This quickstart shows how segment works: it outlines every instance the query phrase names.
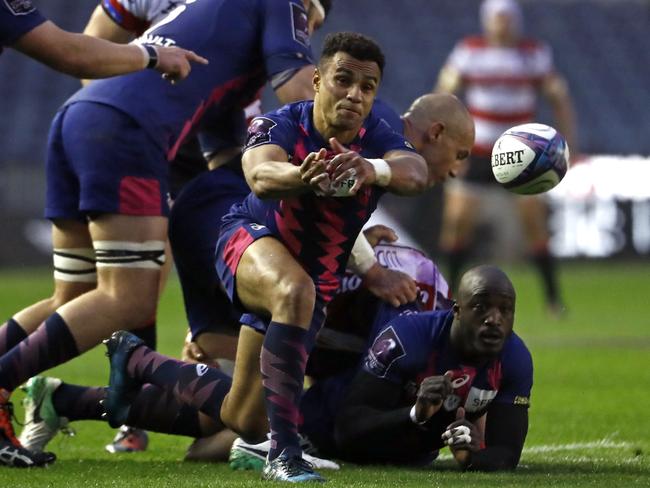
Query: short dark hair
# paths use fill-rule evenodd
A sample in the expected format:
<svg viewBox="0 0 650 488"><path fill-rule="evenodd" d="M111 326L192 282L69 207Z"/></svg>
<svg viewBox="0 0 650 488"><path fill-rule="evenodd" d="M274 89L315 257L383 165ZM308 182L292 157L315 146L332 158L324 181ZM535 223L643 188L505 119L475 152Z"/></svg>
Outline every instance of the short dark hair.
<svg viewBox="0 0 650 488"><path fill-rule="evenodd" d="M338 52L343 52L361 61L371 61L376 62L379 67L382 77L385 64L385 57L379 45L371 38L359 33L353 32L338 32L328 34L325 38L321 54L321 63L325 60L331 58Z"/></svg>

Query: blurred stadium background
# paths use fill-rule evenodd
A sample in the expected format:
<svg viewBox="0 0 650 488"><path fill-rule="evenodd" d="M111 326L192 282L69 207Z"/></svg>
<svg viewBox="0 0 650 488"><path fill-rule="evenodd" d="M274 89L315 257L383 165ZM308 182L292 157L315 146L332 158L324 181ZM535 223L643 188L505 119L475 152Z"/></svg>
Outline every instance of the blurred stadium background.
<svg viewBox="0 0 650 488"><path fill-rule="evenodd" d="M550 197L551 206L552 250L559 256L569 258L648 257L650 253L650 185L650 121L650 2L646 0L522 0L527 34L547 40L553 47L557 69L568 78L577 113L579 147L571 150L580 162ZM0 120L0 213L4 231L0 246L0 267L50 263L48 225L40 219L44 196L44 153L49 122L59 106L78 88L77 80L56 73L8 49L0 59L2 108ZM401 113L416 96L431 90L440 67L456 41L464 35L479 32L478 13L479 0L408 0L401 2L382 0L337 0L323 31L315 36L314 51L318 53L325 33L337 30L357 30L377 38L387 54L387 72L379 94ZM435 256L440 208L440 189L415 199L386 198L384 206L429 253ZM501 229L493 235L481 252L504 260L521 257L519 230L507 204L496 194L485 218L500 214ZM35 0L40 10L63 27L72 30L82 30L97 0ZM551 124L550 111L543 106L537 120ZM271 93L265 94L265 109L278 106Z"/></svg>

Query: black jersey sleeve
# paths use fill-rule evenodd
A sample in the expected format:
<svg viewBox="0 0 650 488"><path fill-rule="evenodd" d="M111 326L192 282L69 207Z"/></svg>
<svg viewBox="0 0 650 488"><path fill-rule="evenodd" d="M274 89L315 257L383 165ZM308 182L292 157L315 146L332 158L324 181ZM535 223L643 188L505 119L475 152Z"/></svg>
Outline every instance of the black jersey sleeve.
<svg viewBox="0 0 650 488"><path fill-rule="evenodd" d="M515 469L518 465L528 429L528 407L523 405L517 405L498 403L493 403L487 413L485 439L486 448L472 454L466 469L478 471L491 471Z"/></svg>
<svg viewBox="0 0 650 488"><path fill-rule="evenodd" d="M361 370L356 375L349 386L347 394L337 416L335 426L335 438L338 450L345 459L358 462L418 463L418 458L434 451L435 440L431 432L413 423L409 415L411 406L401 406L403 393L401 385Z"/></svg>

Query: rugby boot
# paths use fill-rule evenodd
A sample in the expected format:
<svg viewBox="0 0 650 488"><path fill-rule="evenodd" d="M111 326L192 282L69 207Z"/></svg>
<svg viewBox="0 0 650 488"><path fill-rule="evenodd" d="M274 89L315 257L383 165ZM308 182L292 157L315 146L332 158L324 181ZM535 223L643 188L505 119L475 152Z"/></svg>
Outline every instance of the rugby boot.
<svg viewBox="0 0 650 488"><path fill-rule="evenodd" d="M111 453L132 452L142 452L146 450L148 445L148 433L144 430L123 425L119 430L111 443L105 446L106 450Z"/></svg>
<svg viewBox="0 0 650 488"><path fill-rule="evenodd" d="M321 475L314 471L311 464L303 459L300 454L296 455L289 454L285 450L276 458L271 461L267 460L263 468L261 477L263 480L276 481L282 481L294 483L307 482L325 482L326 480Z"/></svg>
<svg viewBox="0 0 650 488"><path fill-rule="evenodd" d="M34 467L42 467L50 464L54 462L57 457L52 453L34 453L24 448L16 437L14 431L12 422L13 412L13 404L9 401L10 393L4 389L0 389L0 465L5 465L11 467L23 468Z"/></svg>
<svg viewBox="0 0 650 488"><path fill-rule="evenodd" d="M116 428L126 424L131 404L141 387L140 383L128 375L127 368L128 361L133 351L144 344L143 340L128 331L118 331L113 333L109 339L103 341L107 348L107 353L110 363L110 375L106 398L103 403L107 420L110 426Z"/></svg>
<svg viewBox="0 0 650 488"><path fill-rule="evenodd" d="M70 436L74 436L74 432L68 425L68 419L57 414L52 401L53 392L63 383L59 378L36 376L31 378L22 389L25 391L26 395L23 401L23 405L25 409L25 425L20 435L19 440L23 447L33 452L42 452L47 443L60 431Z"/></svg>
<svg viewBox="0 0 650 488"><path fill-rule="evenodd" d="M250 444L246 442L241 438L237 438L232 445L229 456L229 465L232 470L250 470L261 471L266 461L270 447L270 440L257 444ZM311 464L313 468L322 469L330 469L337 470L341 467L336 463L329 460L320 458L303 451L303 459Z"/></svg>

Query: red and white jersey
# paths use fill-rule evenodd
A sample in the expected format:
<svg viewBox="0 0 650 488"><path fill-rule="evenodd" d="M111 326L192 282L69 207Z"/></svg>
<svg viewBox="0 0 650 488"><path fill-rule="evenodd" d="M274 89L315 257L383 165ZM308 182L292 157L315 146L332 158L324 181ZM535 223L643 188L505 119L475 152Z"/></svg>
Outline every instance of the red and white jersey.
<svg viewBox="0 0 650 488"><path fill-rule="evenodd" d="M512 126L528 122L534 118L540 82L554 71L552 53L548 45L537 40L523 40L513 47L490 46L485 38L476 36L465 38L455 46L446 63L460 73L465 93L467 106L474 118L476 133L474 153L480 155L490 155L493 144L503 132Z"/></svg>
<svg viewBox="0 0 650 488"><path fill-rule="evenodd" d="M104 10L109 17L120 26L126 30L134 33L139 36L152 25L161 20L180 4L184 4L186 0L102 0L101 4Z"/></svg>

